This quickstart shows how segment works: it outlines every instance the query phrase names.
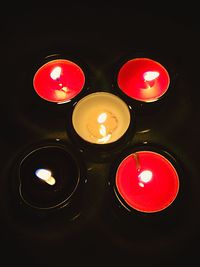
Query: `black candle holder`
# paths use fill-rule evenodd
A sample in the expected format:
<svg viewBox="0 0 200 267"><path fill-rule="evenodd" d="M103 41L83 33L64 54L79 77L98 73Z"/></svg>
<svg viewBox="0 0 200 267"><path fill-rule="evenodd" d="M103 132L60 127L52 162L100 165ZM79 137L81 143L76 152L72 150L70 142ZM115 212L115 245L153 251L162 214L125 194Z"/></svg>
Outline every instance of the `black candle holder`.
<svg viewBox="0 0 200 267"><path fill-rule="evenodd" d="M38 144L35 144L23 151L15 161L12 174L12 181L13 203L14 209L16 209L22 214L22 218L26 214L30 217L45 219L51 216L57 216L61 214L70 220L71 219L80 215L82 202L82 196L84 189L84 185L87 181L84 163L80 156L75 149L67 144L56 143L51 141Z"/></svg>

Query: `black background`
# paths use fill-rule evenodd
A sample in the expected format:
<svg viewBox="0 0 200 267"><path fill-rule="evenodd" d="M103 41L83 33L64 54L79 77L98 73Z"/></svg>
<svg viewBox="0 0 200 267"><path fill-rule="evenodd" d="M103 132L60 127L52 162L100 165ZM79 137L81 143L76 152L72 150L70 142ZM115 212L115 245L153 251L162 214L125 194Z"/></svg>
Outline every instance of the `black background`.
<svg viewBox="0 0 200 267"><path fill-rule="evenodd" d="M0 114L1 121L0 140L1 169L0 186L0 230L1 258L5 266L10 266L12 262L25 266L80 266L111 266L123 266L127 264L145 266L176 266L180 264L199 264L200 191L199 162L200 137L199 117L200 113L199 96L200 87L199 82L199 26L198 11L195 6L183 4L175 7L166 3L134 3L130 5L111 3L105 4L98 2L90 6L84 3L71 4L55 3L20 5L16 3L1 10L1 74L0 93L1 97ZM12 200L12 193L9 189L13 162L21 151L35 143L59 139L66 144L72 143L66 130L68 106L57 107L45 103L34 94L31 82L34 68L45 56L54 53L63 53L70 58L78 60L86 68L89 92L100 90L115 91L115 75L120 62L138 52L157 59L167 65L175 80L171 93L165 102L152 111L137 115L136 133L130 140L129 146L134 146L146 142L165 149L173 154L180 164L183 175L181 179L184 186L180 208L172 217L164 212L162 220L152 224L148 218L140 223L133 221L128 227L123 220L112 218L107 196L107 190L111 164L122 150L109 151L110 157L101 159L101 152L97 153L75 145L82 157L87 170L87 183L84 197L83 216L71 223L60 217L52 218L42 223L36 220L27 220L26 215L14 210L10 204Z"/></svg>

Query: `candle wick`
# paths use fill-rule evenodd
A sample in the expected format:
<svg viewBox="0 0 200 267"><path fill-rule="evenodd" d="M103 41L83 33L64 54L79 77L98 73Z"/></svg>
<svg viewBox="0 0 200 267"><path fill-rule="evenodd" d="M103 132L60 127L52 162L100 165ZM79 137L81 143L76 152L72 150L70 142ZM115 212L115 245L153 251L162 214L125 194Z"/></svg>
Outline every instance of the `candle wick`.
<svg viewBox="0 0 200 267"><path fill-rule="evenodd" d="M136 168L138 172L140 171L141 167L138 154L136 153L134 153L133 156L135 160L136 164Z"/></svg>

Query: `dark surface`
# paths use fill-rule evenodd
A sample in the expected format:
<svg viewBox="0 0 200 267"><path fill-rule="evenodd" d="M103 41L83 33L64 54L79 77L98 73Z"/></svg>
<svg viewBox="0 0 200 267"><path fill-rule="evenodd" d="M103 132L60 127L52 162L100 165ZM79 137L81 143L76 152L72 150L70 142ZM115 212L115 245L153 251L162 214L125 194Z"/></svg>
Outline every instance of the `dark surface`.
<svg viewBox="0 0 200 267"><path fill-rule="evenodd" d="M80 266L118 266L127 264L145 266L176 266L185 263L199 266L200 214L200 198L199 159L200 137L199 117L200 113L199 96L199 30L198 17L193 6L176 9L164 5L158 9L149 6L137 5L125 7L108 5L90 8L78 4L74 6L50 8L31 6L24 11L20 8L2 11L1 20L1 103L0 107L1 125L0 139L1 155L0 198L0 230L1 258L6 260L5 266L10 266L12 261L22 266ZM139 52L158 59L169 67L175 82L168 97L156 107L145 112L136 114L135 134L126 143L107 152L93 151L74 142L67 131L67 114L73 106L67 105L59 106L46 103L35 95L32 86L33 69L45 56L54 53L64 53L73 59L77 59L85 66L88 82L88 92L103 90L115 92L115 76L121 61ZM27 147L48 140L73 145L82 158L87 170L84 194L79 216L72 220L61 214L43 220L31 219L13 207L13 198L10 184L12 169L16 158ZM169 214L166 210L161 216L157 215L155 220L143 215L137 215L129 221L121 214L112 209L112 199L110 199L109 182L111 178L111 167L122 152L133 146L144 144L144 142L168 151L176 158L182 173L181 180L184 189L181 193L181 200L176 212Z"/></svg>

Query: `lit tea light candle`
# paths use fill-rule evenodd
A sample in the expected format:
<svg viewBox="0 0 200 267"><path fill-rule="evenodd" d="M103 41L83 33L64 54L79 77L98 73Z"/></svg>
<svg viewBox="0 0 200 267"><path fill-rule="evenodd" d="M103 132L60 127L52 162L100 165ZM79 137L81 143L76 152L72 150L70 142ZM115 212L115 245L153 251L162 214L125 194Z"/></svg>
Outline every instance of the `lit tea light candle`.
<svg viewBox="0 0 200 267"><path fill-rule="evenodd" d="M84 140L91 143L98 144L106 144L111 143L116 141L124 135L128 128L130 124L131 117L129 108L126 103L117 96L113 94L106 92L96 92L86 96L79 101L75 106L72 116L72 123L75 130L80 137Z"/></svg>
<svg viewBox="0 0 200 267"><path fill-rule="evenodd" d="M84 86L85 82L85 76L83 71L78 65L71 61L64 59L56 59L48 62L39 68L35 74L33 80L33 85L36 92L40 97L50 102L61 103L68 102L78 95L82 90Z"/></svg>
<svg viewBox="0 0 200 267"><path fill-rule="evenodd" d="M38 148L32 151L24 157L20 163L19 168L18 174L19 178L19 194L20 198L25 205L32 208L36 210L51 210L57 207L59 208L66 206L70 203L72 197L75 193L80 184L81 174L81 169L75 156L69 151L59 146L43 146L45 147Z"/></svg>
<svg viewBox="0 0 200 267"><path fill-rule="evenodd" d="M129 209L134 209L141 212L150 213L158 212L163 210L170 206L176 198L179 191L179 176L176 169L168 159L162 155L156 152L150 151L140 151L130 154L122 160L117 169L115 180L116 188L116 192L120 197L127 207Z"/></svg>
<svg viewBox="0 0 200 267"><path fill-rule="evenodd" d="M152 102L156 101L162 97L167 91L169 87L170 83L170 79L169 74L165 67L158 62L154 60L147 58L136 58L126 62L120 69L118 74L117 81L119 89L125 94L129 97L138 101L147 102Z"/></svg>

